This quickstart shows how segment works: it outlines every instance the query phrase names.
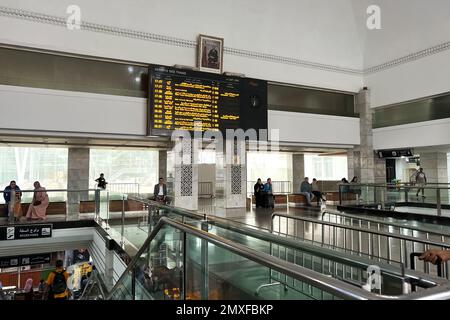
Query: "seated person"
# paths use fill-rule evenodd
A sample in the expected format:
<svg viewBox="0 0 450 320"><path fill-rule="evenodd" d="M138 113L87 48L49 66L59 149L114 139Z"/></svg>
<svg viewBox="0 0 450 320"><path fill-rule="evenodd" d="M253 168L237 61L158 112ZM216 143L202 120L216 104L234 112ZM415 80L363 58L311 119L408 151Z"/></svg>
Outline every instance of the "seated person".
<svg viewBox="0 0 450 320"><path fill-rule="evenodd" d="M165 183L163 178L159 178L159 183L155 185L154 190L154 200L160 202L166 203L168 199L167 198L167 187Z"/></svg>
<svg viewBox="0 0 450 320"><path fill-rule="evenodd" d="M309 185L309 178L307 177L305 177L303 182L301 183L300 188L300 194L304 195L307 201L307 205L310 206L311 206L311 202L314 198L314 194L312 192L312 187L310 183Z"/></svg>
<svg viewBox="0 0 450 320"><path fill-rule="evenodd" d="M313 181L311 187L313 195L315 196L317 200L317 203L318 205L320 200L325 201L327 200L323 198L323 194L320 190L319 185L317 179L313 178Z"/></svg>
<svg viewBox="0 0 450 320"><path fill-rule="evenodd" d="M34 194L32 202L29 206L26 216L28 220L46 220L46 210L49 204L49 200L48 196L44 187L41 187L40 183L37 181L33 183L35 188L34 190Z"/></svg>
<svg viewBox="0 0 450 320"><path fill-rule="evenodd" d="M348 193L350 190L349 186L343 185L345 186L340 186L339 189L342 193ZM341 180L341 184L349 184L348 180L346 178L342 178Z"/></svg>
<svg viewBox="0 0 450 320"><path fill-rule="evenodd" d="M264 190L264 186L262 183L260 178L258 178L257 182L254 186L254 191L256 206L256 208L260 207L264 207L264 195L263 197Z"/></svg>
<svg viewBox="0 0 450 320"><path fill-rule="evenodd" d="M349 188L349 192L350 191L359 196L361 195L361 187L359 186L352 186ZM356 184L360 183L358 181L358 177L356 176L351 180L350 184Z"/></svg>
<svg viewBox="0 0 450 320"><path fill-rule="evenodd" d="M264 207L267 208L274 208L274 202L273 189L272 182L271 178L268 178L266 184L265 183L263 188L264 202Z"/></svg>
<svg viewBox="0 0 450 320"><path fill-rule="evenodd" d="M105 179L103 173L101 173L99 179L98 177L95 181L97 182L97 187L104 190L105 188L106 190L106 185L108 184Z"/></svg>

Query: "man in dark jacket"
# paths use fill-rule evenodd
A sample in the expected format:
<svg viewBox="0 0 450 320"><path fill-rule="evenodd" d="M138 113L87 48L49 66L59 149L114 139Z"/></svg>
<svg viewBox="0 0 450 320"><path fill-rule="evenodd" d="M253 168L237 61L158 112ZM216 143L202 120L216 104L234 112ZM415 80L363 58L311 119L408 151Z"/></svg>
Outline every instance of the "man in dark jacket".
<svg viewBox="0 0 450 320"><path fill-rule="evenodd" d="M157 201L165 203L167 200L167 187L165 183L163 178L159 178L159 183L155 185L154 190L154 200Z"/></svg>

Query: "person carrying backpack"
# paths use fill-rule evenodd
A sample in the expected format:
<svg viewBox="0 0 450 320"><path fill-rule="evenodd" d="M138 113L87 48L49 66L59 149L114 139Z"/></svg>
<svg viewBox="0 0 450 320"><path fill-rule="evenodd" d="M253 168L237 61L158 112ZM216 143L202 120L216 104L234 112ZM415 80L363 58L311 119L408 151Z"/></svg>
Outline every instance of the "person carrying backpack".
<svg viewBox="0 0 450 320"><path fill-rule="evenodd" d="M68 300L69 292L67 288L67 282L69 275L63 268L63 260L56 260L56 270L50 273L46 281L47 285L47 292L50 291L53 296L48 298L56 300Z"/></svg>

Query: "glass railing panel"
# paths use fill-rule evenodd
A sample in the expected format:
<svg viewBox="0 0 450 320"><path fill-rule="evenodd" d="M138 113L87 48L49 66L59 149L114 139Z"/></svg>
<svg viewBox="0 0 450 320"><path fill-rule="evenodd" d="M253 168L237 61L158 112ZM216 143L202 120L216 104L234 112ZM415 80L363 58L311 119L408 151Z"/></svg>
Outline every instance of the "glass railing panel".
<svg viewBox="0 0 450 320"><path fill-rule="evenodd" d="M229 300L277 299L289 300L287 299L307 300L315 298L303 293L292 287L290 289L287 285L279 284L271 275L270 269L258 263L236 254L219 246L210 243L197 237L188 234L187 239L186 262L186 274L187 284L186 291L188 299Z"/></svg>
<svg viewBox="0 0 450 320"><path fill-rule="evenodd" d="M131 271L127 271L124 275L120 284L111 295L110 299L115 300L133 300L133 274Z"/></svg>
<svg viewBox="0 0 450 320"><path fill-rule="evenodd" d="M47 220L52 221L68 221L88 219L94 219L98 201L95 190L91 189L80 190L76 189L46 189L44 190L31 190L1 191L0 204L0 220L19 223L28 221L39 220L43 221Z"/></svg>
<svg viewBox="0 0 450 320"><path fill-rule="evenodd" d="M173 227L167 226L163 226L156 236L151 242L148 248L141 254L135 267L136 299L143 300L178 300L182 298L183 278L182 269L183 271L183 233Z"/></svg>

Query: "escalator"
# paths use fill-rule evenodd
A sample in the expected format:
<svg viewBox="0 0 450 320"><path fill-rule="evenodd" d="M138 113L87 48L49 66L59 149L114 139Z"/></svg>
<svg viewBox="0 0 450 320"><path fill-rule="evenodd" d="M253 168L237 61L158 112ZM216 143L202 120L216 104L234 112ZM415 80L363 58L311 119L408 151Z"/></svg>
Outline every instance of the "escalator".
<svg viewBox="0 0 450 320"><path fill-rule="evenodd" d="M374 299L376 295L344 282L328 277L316 272L277 258L188 225L165 217L161 217L144 244L113 288L105 295L105 299L118 300L216 300L285 299L307 300L312 299L355 299L359 300ZM255 296L256 289L267 282L267 277L272 270L282 275L306 284L311 287L315 295L309 296L298 290L285 290L283 286L270 288L263 294Z"/></svg>
<svg viewBox="0 0 450 320"><path fill-rule="evenodd" d="M448 282L411 271L406 272L402 264L380 259L376 261L383 285L380 296L360 289L370 280L367 268L375 263L370 256L326 246L319 247L310 243L287 239L224 219L213 217L205 221L203 216L187 211L148 202L149 208L148 227L140 224L140 228L147 228L150 235L134 259L135 267L122 276L119 286L110 298L117 299L216 299L325 299L352 298L347 295L343 297L320 287L315 286L309 281L303 281L298 278L298 273L294 278L285 270L279 271L280 267L287 263L290 267L301 268L303 275L307 272L324 279L326 283L335 283L357 291L360 298L361 291L369 294L370 298L382 298L388 295L397 298L431 294L435 291L447 287ZM248 252L263 254L266 258L275 259L277 267L271 267L248 257L242 256L242 252L230 252L229 245L236 246ZM211 243L196 234L189 233L183 228L187 228L191 232L199 232L203 236L212 237L219 243ZM409 293L408 284L416 288L416 293Z"/></svg>

